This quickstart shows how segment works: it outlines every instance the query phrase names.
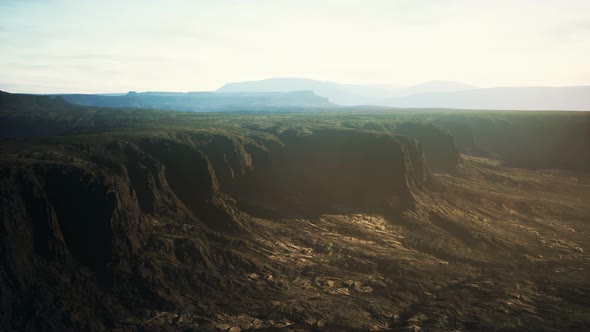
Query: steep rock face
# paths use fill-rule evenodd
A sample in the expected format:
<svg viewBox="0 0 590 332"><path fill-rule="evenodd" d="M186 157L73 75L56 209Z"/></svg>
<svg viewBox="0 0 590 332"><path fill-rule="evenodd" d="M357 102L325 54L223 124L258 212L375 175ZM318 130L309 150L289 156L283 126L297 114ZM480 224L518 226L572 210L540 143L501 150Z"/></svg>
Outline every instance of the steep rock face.
<svg viewBox="0 0 590 332"><path fill-rule="evenodd" d="M235 231L239 229L238 213L234 208L230 198L221 192L219 182L207 156L187 143L183 144L175 141L158 141L148 140L140 142L140 148L161 162L163 166L166 180L170 188L182 203L196 216L204 221L210 227L219 231Z"/></svg>
<svg viewBox="0 0 590 332"><path fill-rule="evenodd" d="M411 205L410 187L424 184L426 175L424 165L418 157L418 146L413 142L407 141L405 145L399 142L394 136L372 132L343 129L321 129L309 131L288 130L279 134L280 144L274 144L267 148L252 144L243 150L252 152L244 160L251 161L250 170L243 175L234 179L230 192L242 206L252 213L291 214L307 214L324 213L337 210L341 207L359 211L372 211L380 213L387 211L400 211L407 208Z"/></svg>
<svg viewBox="0 0 590 332"><path fill-rule="evenodd" d="M411 184L416 186L419 188L423 187L424 185L433 181L433 177L425 159L423 146L421 142L407 136L397 135L394 138L400 143L408 158L409 164L407 168L411 170L409 173L409 180Z"/></svg>
<svg viewBox="0 0 590 332"><path fill-rule="evenodd" d="M2 169L2 187L0 207L3 216L1 228L0 287L3 294L9 294L13 302L2 302L2 326L17 326L28 329L43 327L57 330L70 328L79 329L85 328L102 329L110 321L108 308L95 313L92 308L104 307L99 299L100 288L111 288L128 268L128 261L137 254L145 235L145 220L139 211L126 182L116 177L107 178L100 170L79 165L50 162L36 162L32 164L4 161ZM55 319L68 311L75 312L74 316L65 316L61 319Z"/></svg>
<svg viewBox="0 0 590 332"><path fill-rule="evenodd" d="M156 195L161 191L160 173L158 167L158 162L150 156L131 146L127 146L125 150L126 154L126 161L125 166L131 185L135 192L139 206L144 214L153 214L156 208L157 200Z"/></svg>
<svg viewBox="0 0 590 332"><path fill-rule="evenodd" d="M103 330L114 327L113 319L139 307L160 309L183 304L176 294L191 288L196 294L205 287L201 280L203 276L195 273L207 266L207 271L214 271L212 260L225 265L224 257L211 258L210 246L204 242L208 228L232 233L240 229L221 229L233 208L221 198L214 175L202 154L188 146L166 141L148 141L141 145L160 159L153 157L129 142L119 141L91 147L83 145L46 147L43 153L25 152L30 158L2 158L0 165L1 182L0 197L1 224L0 230L0 291L3 295L0 305L0 329ZM176 220L199 236L192 235L194 241L171 240L161 237L153 226L159 222L155 219ZM185 168L168 167L169 158L181 158L176 153L188 152ZM191 265L184 268L176 259Z"/></svg>
<svg viewBox="0 0 590 332"><path fill-rule="evenodd" d="M277 183L285 190L292 190L301 194L307 203L322 206L337 204L368 210L378 210L392 204L397 208L405 208L408 200L409 190L406 180L409 171L406 167L406 156L400 144L391 136L348 130L339 130L323 129L310 134L287 132L280 136L285 145L283 150L273 158L273 166Z"/></svg>
<svg viewBox="0 0 590 332"><path fill-rule="evenodd" d="M499 113L485 116L473 115L451 115L438 124L453 132L458 146L465 152L485 155L490 153L498 156L509 166L535 169L544 168L559 168L575 170L590 170L590 113L577 113L555 112L543 114L533 113L529 116L526 112L522 114ZM458 131L465 134L457 134Z"/></svg>
<svg viewBox="0 0 590 332"><path fill-rule="evenodd" d="M460 159L459 154L455 147L453 136L443 130L439 127L432 124L419 122L404 122L397 125L395 129L396 133L414 138L421 142L428 165L434 170L445 171L452 171L456 169Z"/></svg>
<svg viewBox="0 0 590 332"><path fill-rule="evenodd" d="M272 135L263 136L251 135L247 137L204 133L177 133L173 140L142 140L137 145L143 154L163 165L165 181L170 185L170 190L197 216L205 221L212 220L218 225L222 219L232 220L218 231L238 228L238 213L234 208L234 202L251 213L270 213L274 215L318 213L332 211L337 206L382 213L388 204L395 210L400 211L411 205L411 188L420 187L431 177L422 156L421 145L413 139L374 132L342 129L327 129L305 132L290 130ZM211 210L211 205L217 205L222 210L233 210L226 219L214 213L210 216L202 211ZM150 192L137 197L158 195ZM207 174L202 179L196 174ZM390 198L394 202L386 203Z"/></svg>
<svg viewBox="0 0 590 332"><path fill-rule="evenodd" d="M391 215L413 207L413 192L429 181L429 173L422 156L420 143L412 139L373 132L344 129L304 131L290 130L273 135L261 134L238 136L197 132L174 133L167 137L139 138L135 140L111 139L101 142L50 144L30 151L24 150L3 156L0 171L2 175L0 242L3 253L0 258L0 291L13 301L3 300L0 304L2 327L100 330L113 327L113 317L141 308L172 308L184 305L186 297L202 296L225 280L223 276L232 273L232 267L247 271L251 263L223 248L235 237L249 233L247 212L257 217L272 214L276 216L311 215L334 212L370 212ZM178 235L166 238L160 234L162 228Z"/></svg>
<svg viewBox="0 0 590 332"><path fill-rule="evenodd" d="M477 156L489 156L490 152L478 145L476 141L473 128L466 124L462 123L452 122L454 121L437 120L435 121L436 125L447 130L453 137L455 146L456 146L458 151L469 154Z"/></svg>
<svg viewBox="0 0 590 332"><path fill-rule="evenodd" d="M109 267L112 262L112 218L114 217L116 200L114 192L108 190L105 184L99 183L95 176L78 169L65 169L61 167L54 167L46 170L42 177L48 201L53 210L64 240L69 252L81 265L87 267L96 273L99 284L106 285L112 284L112 272ZM49 253L51 247L45 247L43 241L35 241L36 248ZM37 239L45 239L50 234L39 234L42 227L34 227L34 234L38 234ZM38 220L34 216L31 220Z"/></svg>

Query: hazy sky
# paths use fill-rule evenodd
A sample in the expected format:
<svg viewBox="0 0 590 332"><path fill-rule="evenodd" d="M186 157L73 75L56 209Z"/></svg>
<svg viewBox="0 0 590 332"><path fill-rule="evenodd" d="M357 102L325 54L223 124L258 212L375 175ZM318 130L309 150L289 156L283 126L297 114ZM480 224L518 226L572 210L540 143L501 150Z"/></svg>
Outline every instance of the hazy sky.
<svg viewBox="0 0 590 332"><path fill-rule="evenodd" d="M106 92L159 90L176 91L212 90L227 82L279 77L300 77L351 83L413 84L430 80L453 80L482 86L537 85L590 85L590 0L310 0L292 1L270 0L161 1L157 0L134 1L36 0L0 0L0 90L13 92Z"/></svg>

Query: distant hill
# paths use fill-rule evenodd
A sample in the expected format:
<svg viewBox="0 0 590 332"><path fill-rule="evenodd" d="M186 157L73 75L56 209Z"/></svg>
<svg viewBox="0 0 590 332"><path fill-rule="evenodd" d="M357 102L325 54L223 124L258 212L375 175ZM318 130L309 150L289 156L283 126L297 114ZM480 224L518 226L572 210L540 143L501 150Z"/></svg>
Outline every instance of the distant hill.
<svg viewBox="0 0 590 332"><path fill-rule="evenodd" d="M398 107L429 108L485 109L508 110L590 110L590 86L574 86L570 87L504 87L475 89L464 91L416 94L407 96L380 100L379 105Z"/></svg>
<svg viewBox="0 0 590 332"><path fill-rule="evenodd" d="M357 85L318 81L304 78L272 78L264 80L232 83L226 84L216 91L221 92L259 92L303 90L309 90L320 96L327 98L332 102L341 105L351 106L356 105L369 105L412 108L443 108L476 109L523 110L590 110L590 86L552 87L510 87L480 88L468 84L446 81L432 81L408 87L381 85Z"/></svg>
<svg viewBox="0 0 590 332"><path fill-rule="evenodd" d="M332 102L341 105L357 105L369 103L374 98L383 98L391 95L389 89L371 86L351 85L332 82L314 80L302 78L271 78L266 80L244 82L228 83L217 90L217 92L281 92L305 90L311 91L320 96L328 98Z"/></svg>
<svg viewBox="0 0 590 332"><path fill-rule="evenodd" d="M292 92L234 93L202 92L190 92L186 93L176 92L132 92L122 95L67 94L63 95L56 95L71 103L80 105L102 107L125 107L140 108L163 109L183 111L214 111L237 110L264 110L270 108L276 109L285 108L321 108L337 106L329 102L327 98L321 97L310 91L290 91Z"/></svg>
<svg viewBox="0 0 590 332"><path fill-rule="evenodd" d="M380 105L379 100L381 99L404 96L417 93L444 92L465 90L477 88L471 85L461 83L442 81L436 81L428 82L413 86L381 85L376 84L370 85L347 84L325 81L320 81L303 78L270 78L264 80L241 82L227 83L217 90L217 92L282 92L304 90L312 91L318 95L327 98L332 102L341 105L351 106L354 105Z"/></svg>
<svg viewBox="0 0 590 332"><path fill-rule="evenodd" d="M69 103L87 106L162 109L182 111L246 111L257 110L270 111L286 109L305 109L309 110L344 106L369 107L476 109L493 110L561 110L590 111L590 86L548 87L508 87L480 88L468 84L446 81L432 81L412 86L404 87L389 85L356 85L319 81L302 78L272 78L258 81L228 83L213 92L161 92L157 91L101 94L54 94L49 96L62 98Z"/></svg>

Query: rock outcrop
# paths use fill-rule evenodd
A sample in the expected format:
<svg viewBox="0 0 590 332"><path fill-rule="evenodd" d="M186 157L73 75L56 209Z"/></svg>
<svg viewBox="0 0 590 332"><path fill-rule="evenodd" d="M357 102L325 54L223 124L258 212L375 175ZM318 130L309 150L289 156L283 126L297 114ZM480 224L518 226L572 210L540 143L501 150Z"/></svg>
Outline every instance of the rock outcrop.
<svg viewBox="0 0 590 332"><path fill-rule="evenodd" d="M424 154L429 165L434 170L449 172L455 170L460 160L459 154L455 146L453 136L443 130L439 127L432 124L420 122L403 122L395 127L395 132L404 135L414 138L421 142L424 149Z"/></svg>
<svg viewBox="0 0 590 332"><path fill-rule="evenodd" d="M444 120L436 120L438 125L450 131L453 135L458 148L464 153L487 156L495 155L507 165L517 167L533 169L558 168L573 170L590 170L590 112L551 112L543 113L523 112L521 113L498 113L485 115L463 114L453 114L446 116Z"/></svg>
<svg viewBox="0 0 590 332"><path fill-rule="evenodd" d="M13 300L1 302L2 326L30 329L41 326L59 330L71 328L107 329L115 312L123 313L138 305L182 303L175 294L187 284L206 293L208 276L187 272L195 269L215 274L215 261L235 260L213 247L215 240L203 241L206 237L227 239L248 232L249 215L287 217L338 212L365 212L395 215L413 206L413 191L425 185L429 178L419 143L406 137L349 129L322 129L314 131L287 130L276 135L256 134L241 136L203 132L175 132L159 137L138 137L131 140L115 137L106 138L98 142L91 141L38 143L6 152L1 161L2 187L0 208L2 216L0 289ZM191 240L181 238L168 240L154 234L153 225L160 220L190 229L202 235ZM239 258L228 266L248 263Z"/></svg>

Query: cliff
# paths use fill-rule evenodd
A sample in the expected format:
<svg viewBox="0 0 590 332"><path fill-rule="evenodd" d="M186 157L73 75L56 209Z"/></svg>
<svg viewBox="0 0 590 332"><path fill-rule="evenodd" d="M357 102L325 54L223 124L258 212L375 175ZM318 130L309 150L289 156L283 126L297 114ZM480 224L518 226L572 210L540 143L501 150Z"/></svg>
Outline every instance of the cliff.
<svg viewBox="0 0 590 332"><path fill-rule="evenodd" d="M413 192L426 183L429 175L416 142L407 138L348 129L323 129L309 132L285 131L278 135L257 134L240 136L196 131L166 133L158 137L103 137L99 139L81 136L73 143L67 141L41 142L4 145L0 171L2 178L1 206L2 220L0 289L11 301L2 303L2 326L32 329L43 326L57 330L89 328L100 329L114 327L112 317L132 312L136 308L176 306L184 304L182 293L193 298L211 293L212 280L232 280L212 265L249 266L248 258L234 255L215 244L250 234L250 218L271 216L279 218L348 212L380 213L394 216L414 206ZM163 238L155 229L165 222L168 228L186 229L197 237Z"/></svg>

